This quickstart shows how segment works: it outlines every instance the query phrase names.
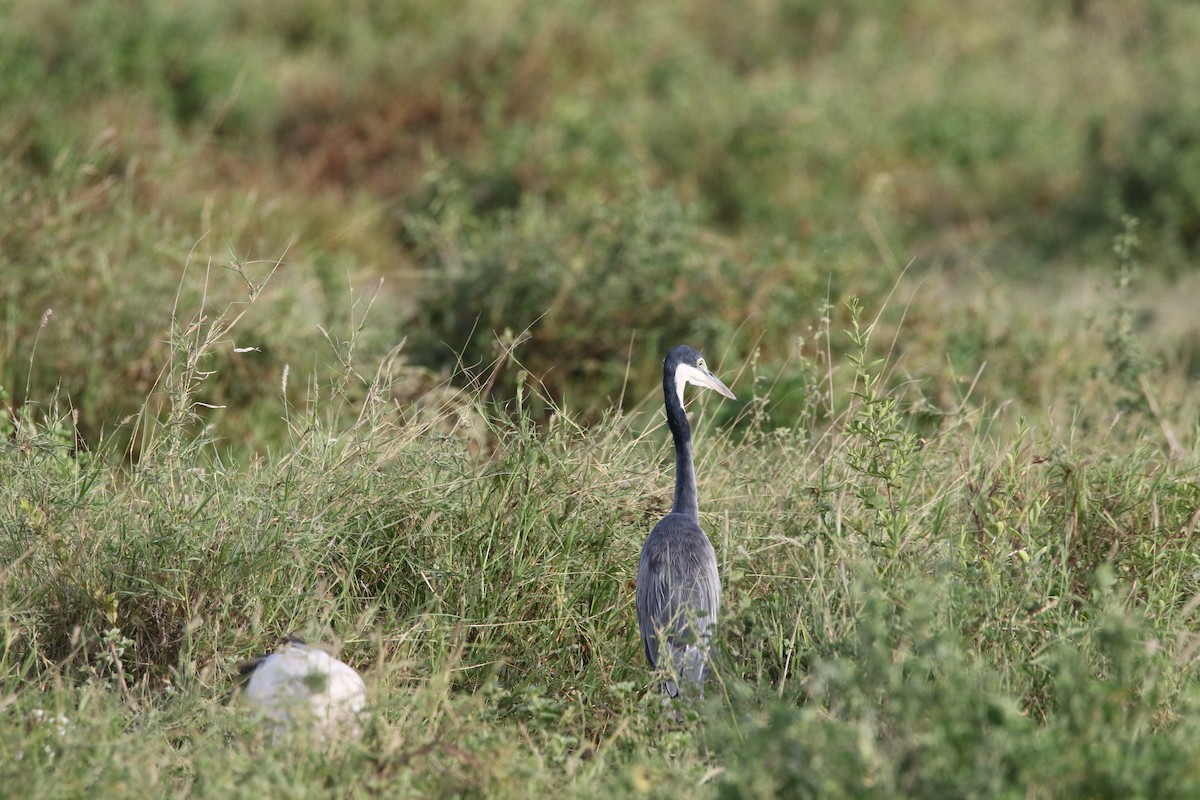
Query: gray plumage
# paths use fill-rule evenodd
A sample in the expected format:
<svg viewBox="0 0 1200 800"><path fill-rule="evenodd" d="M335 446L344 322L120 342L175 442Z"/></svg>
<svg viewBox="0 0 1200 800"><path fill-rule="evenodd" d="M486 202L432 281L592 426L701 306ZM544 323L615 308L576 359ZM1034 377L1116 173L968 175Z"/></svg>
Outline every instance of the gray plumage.
<svg viewBox="0 0 1200 800"><path fill-rule="evenodd" d="M681 687L698 686L703 682L711 639L719 611L721 588L714 549L700 526L690 428L682 402L685 383L708 387L733 400L734 394L708 369L700 352L686 345L673 348L664 361L664 398L666 414L676 453L676 482L673 510L654 527L642 547L637 576L636 607L641 636L650 665L667 673L663 688L672 698L680 695Z"/></svg>

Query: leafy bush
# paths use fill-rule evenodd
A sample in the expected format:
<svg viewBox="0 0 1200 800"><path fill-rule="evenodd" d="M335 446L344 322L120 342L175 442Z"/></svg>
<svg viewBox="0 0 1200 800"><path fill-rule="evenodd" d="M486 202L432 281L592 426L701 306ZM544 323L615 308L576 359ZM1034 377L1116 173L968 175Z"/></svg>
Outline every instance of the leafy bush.
<svg viewBox="0 0 1200 800"><path fill-rule="evenodd" d="M570 406L593 414L617 399L631 368L635 379L653 381L654 365L674 343L691 342L701 347L729 339L754 281L707 243L691 212L667 194L636 186L613 202L590 195L555 209L531 197L514 209L480 215L471 208L461 183L448 179L436 185L429 212L409 215L404 231L427 276L414 322L412 352L415 360L440 367L460 356L467 367L481 377L498 361L503 364L511 347L515 357L554 398L570 391ZM494 389L503 397L512 396L515 375Z"/></svg>
<svg viewBox="0 0 1200 800"><path fill-rule="evenodd" d="M1189 797L1200 788L1200 775L1195 771L1197 717L1190 711L1181 719L1167 719L1171 663L1146 645L1147 631L1118 612L1091 607L1071 638L1049 648L1034 663L1046 676L1050 706L1042 712L1030 710L1026 699L1012 693L996 669L972 654L953 628L946 612L962 607L965 586L916 584L898 592L867 585L860 592L856 634L847 640L822 643L799 696L755 704L743 703L734 722L710 726L710 743L727 767L720 778L718 797L1064 797Z"/></svg>
<svg viewBox="0 0 1200 800"><path fill-rule="evenodd" d="M1108 217L1114 221L1124 214L1134 215L1146 223L1152 233L1189 252L1200 248L1200 133L1200 111L1190 105L1165 107L1153 106L1142 111L1132 119L1096 128L1096 144L1089 153L1088 170L1094 198Z"/></svg>

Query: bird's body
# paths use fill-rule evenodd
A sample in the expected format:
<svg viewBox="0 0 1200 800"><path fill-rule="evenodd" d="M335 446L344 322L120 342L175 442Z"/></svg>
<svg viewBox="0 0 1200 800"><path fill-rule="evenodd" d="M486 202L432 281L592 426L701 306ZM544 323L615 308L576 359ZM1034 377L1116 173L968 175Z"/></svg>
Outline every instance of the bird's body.
<svg viewBox="0 0 1200 800"><path fill-rule="evenodd" d="M366 693L363 679L354 669L320 649L289 635L275 653L254 659L239 666L239 670L246 681L245 692L247 700L260 709L273 726L277 736L296 730L308 728L315 736L333 738L356 738L361 735L361 718L366 705Z"/></svg>
<svg viewBox="0 0 1200 800"><path fill-rule="evenodd" d="M663 687L672 698L679 695L679 683L699 684L703 681L711 633L709 629L716 623L719 610L721 589L713 547L697 522L686 515L671 513L657 524L643 546L637 577L637 599L639 626L647 658L653 667L663 666L669 674Z"/></svg>
<svg viewBox="0 0 1200 800"><path fill-rule="evenodd" d="M687 382L712 389L727 397L734 397L727 387L709 371L700 353L687 345L671 349L664 362L664 403L676 453L676 483L673 510L655 525L642 547L637 576L636 606L641 637L650 665L668 673L662 687L672 698L680 694L681 686L700 685L704 677L712 634L719 612L721 589L714 549L700 526L690 428L683 406L683 387Z"/></svg>

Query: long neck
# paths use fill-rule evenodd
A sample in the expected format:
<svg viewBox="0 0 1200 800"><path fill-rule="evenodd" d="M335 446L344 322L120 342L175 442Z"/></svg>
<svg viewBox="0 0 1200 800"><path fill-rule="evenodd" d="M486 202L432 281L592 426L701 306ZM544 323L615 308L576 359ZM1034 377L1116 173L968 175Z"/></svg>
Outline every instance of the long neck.
<svg viewBox="0 0 1200 800"><path fill-rule="evenodd" d="M672 434L676 453L676 477L673 513L683 513L698 521L698 505L691 439L691 429L681 401L680 393L676 387L676 376L672 374L664 374L664 396L667 421Z"/></svg>

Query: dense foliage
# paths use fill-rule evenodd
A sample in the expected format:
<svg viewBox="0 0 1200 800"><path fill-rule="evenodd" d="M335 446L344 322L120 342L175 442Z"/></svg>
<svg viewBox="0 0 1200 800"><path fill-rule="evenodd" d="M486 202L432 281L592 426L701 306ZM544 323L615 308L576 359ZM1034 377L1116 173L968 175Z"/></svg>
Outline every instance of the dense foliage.
<svg viewBox="0 0 1200 800"><path fill-rule="evenodd" d="M1036 2L749 2L247 2L0 0L0 703L0 781L14 797L192 796L1195 797L1200 791L1196 613L1200 605L1200 487L1192 384L1200 362L1191 265L1200 239L1200 9L1163 0ZM664 709L644 665L631 602L640 540L670 503L672 468L659 405L661 354L684 340L701 347L740 399L694 403L703 523L716 547L725 589L717 670L703 705ZM365 740L341 752L270 747L252 714L230 699L234 663L293 631L329 642L366 675L374 712Z"/></svg>

